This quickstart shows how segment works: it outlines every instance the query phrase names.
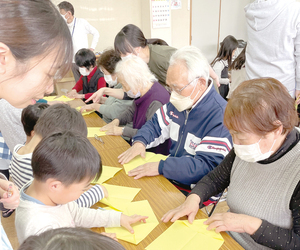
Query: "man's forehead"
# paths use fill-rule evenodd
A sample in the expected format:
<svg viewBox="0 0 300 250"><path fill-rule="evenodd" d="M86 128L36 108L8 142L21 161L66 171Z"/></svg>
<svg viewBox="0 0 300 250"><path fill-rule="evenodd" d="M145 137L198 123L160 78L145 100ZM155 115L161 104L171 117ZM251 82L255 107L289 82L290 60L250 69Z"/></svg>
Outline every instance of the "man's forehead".
<svg viewBox="0 0 300 250"><path fill-rule="evenodd" d="M176 84L180 83L184 81L184 82L188 80L188 71L185 65L178 63L179 64L175 64L169 67L167 73L166 82L169 84L173 84L171 85L176 86Z"/></svg>

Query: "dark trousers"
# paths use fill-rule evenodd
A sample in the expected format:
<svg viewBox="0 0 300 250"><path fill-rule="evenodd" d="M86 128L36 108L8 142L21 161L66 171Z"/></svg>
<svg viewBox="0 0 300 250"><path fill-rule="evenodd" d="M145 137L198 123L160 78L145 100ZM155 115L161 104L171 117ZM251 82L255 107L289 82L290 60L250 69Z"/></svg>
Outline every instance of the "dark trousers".
<svg viewBox="0 0 300 250"><path fill-rule="evenodd" d="M219 91L220 95L226 100L227 100L227 96L229 91L229 85L227 84L220 84Z"/></svg>

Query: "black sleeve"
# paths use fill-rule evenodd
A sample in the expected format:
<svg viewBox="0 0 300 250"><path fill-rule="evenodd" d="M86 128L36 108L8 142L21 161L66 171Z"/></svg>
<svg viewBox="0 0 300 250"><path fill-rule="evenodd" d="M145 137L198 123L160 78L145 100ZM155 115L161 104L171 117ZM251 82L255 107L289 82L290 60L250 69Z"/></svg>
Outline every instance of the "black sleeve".
<svg viewBox="0 0 300 250"><path fill-rule="evenodd" d="M216 195L221 192L226 188L229 186L230 180L230 176L233 163L235 158L235 153L232 149L229 153L219 165L200 180L192 190L190 194L197 194L201 199L200 207L202 206L202 202L208 200L211 196Z"/></svg>
<svg viewBox="0 0 300 250"><path fill-rule="evenodd" d="M292 229L284 229L280 227L274 225L264 220L263 221L260 227L251 237L259 244L269 247L273 249L300 249L300 181L295 189L290 202L290 208L292 213L293 225Z"/></svg>
<svg viewBox="0 0 300 250"><path fill-rule="evenodd" d="M124 92L123 100L134 100L134 99L128 96L126 92Z"/></svg>

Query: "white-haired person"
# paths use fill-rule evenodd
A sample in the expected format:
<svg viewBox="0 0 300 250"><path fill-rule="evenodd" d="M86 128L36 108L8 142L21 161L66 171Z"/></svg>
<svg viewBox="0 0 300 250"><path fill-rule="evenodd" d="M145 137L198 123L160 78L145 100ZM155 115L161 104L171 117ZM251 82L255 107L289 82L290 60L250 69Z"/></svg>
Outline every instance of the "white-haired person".
<svg viewBox="0 0 300 250"><path fill-rule="evenodd" d="M170 101L169 100L170 96L166 89L159 84L159 83L144 61L140 58L136 56L133 56L125 60L121 60L117 65L115 70L118 80L122 85L123 90L127 96L134 99L133 103L130 107L111 122L100 129L110 135L121 135L130 138L136 135L138 130L149 120L150 120L157 110ZM169 141L167 141L162 145L156 148L152 151L156 153L168 154L168 149ZM129 125L132 121L132 127ZM119 126L123 124L123 128Z"/></svg>
<svg viewBox="0 0 300 250"><path fill-rule="evenodd" d="M192 184L196 184L201 178L212 170L221 162L231 149L231 137L229 132L223 124L223 118L226 105L226 101L218 94L209 79L209 64L198 48L191 46L187 46L178 50L171 56L169 68L167 72L167 83L172 91L169 103L165 105L156 112L152 119L145 124L132 139L132 147L119 156L119 162L122 164L126 163L138 155L144 156L146 148L154 147L171 138L171 147L169 151L170 156L165 160L159 162L147 163L132 170L128 173L136 179L146 176L150 176L163 175L167 178L181 190L189 192L191 190Z"/></svg>

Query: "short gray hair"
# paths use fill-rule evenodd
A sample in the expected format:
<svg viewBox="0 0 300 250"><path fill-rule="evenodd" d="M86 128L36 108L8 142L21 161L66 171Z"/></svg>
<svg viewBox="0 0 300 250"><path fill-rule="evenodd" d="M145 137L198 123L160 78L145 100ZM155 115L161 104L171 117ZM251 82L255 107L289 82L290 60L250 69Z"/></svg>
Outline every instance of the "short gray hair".
<svg viewBox="0 0 300 250"><path fill-rule="evenodd" d="M124 59L119 62L118 63L116 67L115 72L117 74L118 78L120 77L124 79L131 89L135 89L134 90L142 88L143 89L157 80L154 75L153 75L149 69L147 64L140 58L137 56L132 55L134 56L131 57L126 59Z"/></svg>
<svg viewBox="0 0 300 250"><path fill-rule="evenodd" d="M209 65L207 60L198 48L194 46L186 46L180 49L179 49L171 56L170 61L170 66L172 66L176 64L182 64L182 63L187 67L188 73L188 82L192 81L193 80L198 77L202 77L206 80L206 84L207 83L209 76Z"/></svg>

